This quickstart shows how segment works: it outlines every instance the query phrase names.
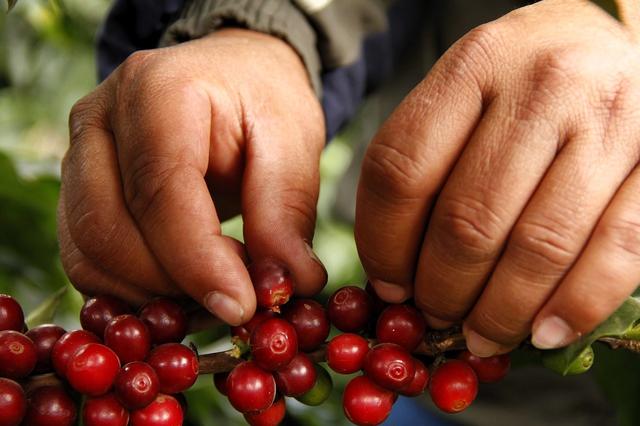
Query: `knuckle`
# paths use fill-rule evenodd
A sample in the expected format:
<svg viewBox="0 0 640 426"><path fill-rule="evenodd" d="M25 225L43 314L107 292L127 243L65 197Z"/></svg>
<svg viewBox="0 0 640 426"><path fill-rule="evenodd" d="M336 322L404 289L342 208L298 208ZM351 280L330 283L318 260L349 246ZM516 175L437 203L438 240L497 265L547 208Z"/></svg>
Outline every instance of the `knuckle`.
<svg viewBox="0 0 640 426"><path fill-rule="evenodd" d="M526 335L529 327L516 317L512 318L508 318L500 315L498 311L491 311L483 310L473 315L470 324L473 329L484 336L503 345L509 345L518 344Z"/></svg>
<svg viewBox="0 0 640 426"><path fill-rule="evenodd" d="M68 124L69 128L70 142L72 144L83 139L87 132L95 128L106 128L105 121L107 114L106 102L103 96L94 93L86 96L77 101L72 107L70 111Z"/></svg>
<svg viewBox="0 0 640 426"><path fill-rule="evenodd" d="M414 292L414 299L417 306L423 311L436 318L441 320L457 322L463 319L466 315L468 311L468 307L464 304L456 300L452 300L446 297L433 297L433 294L426 294L423 292Z"/></svg>
<svg viewBox="0 0 640 426"><path fill-rule="evenodd" d="M627 255L633 259L640 260L640 221L623 217L617 217L609 221L604 223L598 232L603 239L610 242L613 246L624 254Z"/></svg>
<svg viewBox="0 0 640 426"><path fill-rule="evenodd" d="M504 34L503 25L498 22L490 22L476 27L463 36L453 47L450 51L447 57L454 68L462 69L474 74L482 71L487 72L487 67L492 65L501 56L501 52L504 48Z"/></svg>
<svg viewBox="0 0 640 426"><path fill-rule="evenodd" d="M301 223L304 228L305 234L308 235L313 231L316 219L316 206L317 198L312 191L301 188L293 187L280 189L278 197L281 201L281 205L286 216L291 218L295 218L295 223Z"/></svg>
<svg viewBox="0 0 640 426"><path fill-rule="evenodd" d="M128 56L119 67L118 72L118 77L120 81L126 81L137 75L141 72L146 72L149 70L150 62L153 62L158 55L152 50L138 50Z"/></svg>
<svg viewBox="0 0 640 426"><path fill-rule="evenodd" d="M548 271L555 276L563 273L573 260L574 256L569 236L559 230L559 227L542 222L519 222L514 228L509 244L509 248L513 260L519 268L538 274L542 271Z"/></svg>

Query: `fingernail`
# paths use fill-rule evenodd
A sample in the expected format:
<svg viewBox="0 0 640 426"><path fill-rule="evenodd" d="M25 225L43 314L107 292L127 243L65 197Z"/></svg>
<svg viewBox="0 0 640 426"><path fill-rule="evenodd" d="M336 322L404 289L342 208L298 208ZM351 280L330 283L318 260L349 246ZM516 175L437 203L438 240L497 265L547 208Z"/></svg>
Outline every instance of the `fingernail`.
<svg viewBox="0 0 640 426"><path fill-rule="evenodd" d="M543 349L553 349L565 346L571 342L578 334L570 327L568 323L558 316L551 316L544 319L537 324L533 330L532 343L536 348Z"/></svg>
<svg viewBox="0 0 640 426"><path fill-rule="evenodd" d="M432 316L428 314L423 312L423 315L429 327L433 329L440 330L446 329L449 328L455 324L454 322L443 320Z"/></svg>
<svg viewBox="0 0 640 426"><path fill-rule="evenodd" d="M231 325L241 325L244 321L244 309L237 301L225 294L218 291L212 291L205 296L205 305L209 311L210 311L220 319Z"/></svg>
<svg viewBox="0 0 640 426"><path fill-rule="evenodd" d="M495 342L485 338L472 330L467 330L466 337L466 342L468 350L475 355L483 358L492 356L496 354L500 349L501 345Z"/></svg>
<svg viewBox="0 0 640 426"><path fill-rule="evenodd" d="M307 240L304 240L305 248L310 258L320 265L324 271L327 276L327 272L326 268L323 263L317 255L313 250L310 244Z"/></svg>
<svg viewBox="0 0 640 426"><path fill-rule="evenodd" d="M376 293L380 298L389 303L401 303L408 299L410 295L406 287L399 285L376 279L370 280L372 285L375 289Z"/></svg>

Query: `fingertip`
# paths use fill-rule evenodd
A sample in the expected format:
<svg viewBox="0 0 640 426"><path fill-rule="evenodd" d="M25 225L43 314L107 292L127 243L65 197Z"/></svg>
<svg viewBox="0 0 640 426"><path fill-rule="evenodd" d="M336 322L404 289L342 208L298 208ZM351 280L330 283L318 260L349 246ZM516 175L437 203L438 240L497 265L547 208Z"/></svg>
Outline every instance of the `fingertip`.
<svg viewBox="0 0 640 426"><path fill-rule="evenodd" d="M213 314L223 321L232 326L238 326L248 321L248 320L253 314L254 309L248 310L239 302L232 297L218 290L214 290L207 294L204 299L204 306Z"/></svg>
<svg viewBox="0 0 640 426"><path fill-rule="evenodd" d="M371 284L374 288L377 295L384 301L390 303L402 303L409 299L412 295L412 291L411 287L393 283L378 279L370 279Z"/></svg>

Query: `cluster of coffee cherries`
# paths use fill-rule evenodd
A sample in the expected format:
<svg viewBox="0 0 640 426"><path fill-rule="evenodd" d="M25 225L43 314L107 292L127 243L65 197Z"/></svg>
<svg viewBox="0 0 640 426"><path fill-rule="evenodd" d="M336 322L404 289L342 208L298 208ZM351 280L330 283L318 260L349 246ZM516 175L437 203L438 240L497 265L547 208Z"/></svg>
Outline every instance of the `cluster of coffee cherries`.
<svg viewBox="0 0 640 426"><path fill-rule="evenodd" d="M54 324L39 325L26 331L23 311L15 299L7 295L0 295L0 402L0 426L71 426L81 419L84 426L177 426L183 423L185 400L181 393L194 383L198 375L198 358L192 349L179 343L185 338L187 319L181 307L171 300L162 297L149 302L135 314L127 304L117 298L102 296L88 299L81 310L80 321L83 329L68 331Z"/></svg>

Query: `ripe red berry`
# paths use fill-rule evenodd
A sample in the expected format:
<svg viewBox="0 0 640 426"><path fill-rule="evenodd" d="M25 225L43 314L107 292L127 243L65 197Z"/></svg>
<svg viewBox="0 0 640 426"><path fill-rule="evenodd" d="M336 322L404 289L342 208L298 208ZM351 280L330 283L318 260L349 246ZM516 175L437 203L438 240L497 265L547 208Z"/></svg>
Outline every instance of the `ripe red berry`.
<svg viewBox="0 0 640 426"><path fill-rule="evenodd" d="M7 330L22 331L24 326L24 314L20 305L12 296L5 294L0 294L0 331Z"/></svg>
<svg viewBox="0 0 640 426"><path fill-rule="evenodd" d="M37 352L35 346L31 340L23 334L13 330L0 331L0 376L12 379L19 379L28 376L33 370L37 362Z"/></svg>
<svg viewBox="0 0 640 426"><path fill-rule="evenodd" d="M291 362L274 373L274 377L276 381L278 391L284 395L295 397L303 395L311 389L314 385L317 377L313 362L306 354L298 353Z"/></svg>
<svg viewBox="0 0 640 426"><path fill-rule="evenodd" d="M152 350L147 359L147 362L156 372L160 381L160 392L170 394L181 392L191 387L195 382L197 378L199 369L197 357L193 350L186 346L178 343L168 343L156 347Z"/></svg>
<svg viewBox="0 0 640 426"><path fill-rule="evenodd" d="M227 380L228 397L231 404L235 409L243 413L252 412L258 412L264 410L273 404L276 393L276 384L273 375L269 372L262 369L255 363L251 361L247 361L240 364L233 369L230 373Z"/></svg>
<svg viewBox="0 0 640 426"><path fill-rule="evenodd" d="M369 344L366 339L359 335L351 333L345 333L336 336L328 343L326 353L327 363L332 370L342 374L350 374L362 369L365 358L369 350Z"/></svg>
<svg viewBox="0 0 640 426"><path fill-rule="evenodd" d="M357 425L377 425L383 422L387 418L391 411L395 398L394 393L377 385L366 376L358 376L351 380L345 388L343 396L343 407L346 417L353 423Z"/></svg>
<svg viewBox="0 0 640 426"><path fill-rule="evenodd" d="M380 386L392 390L397 391L410 383L414 376L415 372L415 367L413 359L409 353L402 347L398 345L389 343L382 343L373 347L368 353L364 362L364 370L367 375Z"/></svg>
<svg viewBox="0 0 640 426"><path fill-rule="evenodd" d="M120 403L112 393L103 396L92 398L88 398L85 402L82 410L83 426L127 426L129 419L129 413Z"/></svg>
<svg viewBox="0 0 640 426"><path fill-rule="evenodd" d="M268 408L261 412L257 413L245 413L244 418L250 426L278 426L283 420L286 413L286 406L284 398L280 397Z"/></svg>
<svg viewBox="0 0 640 426"><path fill-rule="evenodd" d="M248 269L254 288L256 295L257 305L262 308L277 310L279 306L285 304L293 294L293 282L289 272L280 265L271 259L266 259L250 264Z"/></svg>
<svg viewBox="0 0 640 426"><path fill-rule="evenodd" d="M53 347L60 337L66 333L66 332L63 328L53 324L45 324L34 327L26 332L26 336L31 339L35 346L37 354L37 362L34 371L36 373L45 373L51 371L52 367L51 362L51 352Z"/></svg>
<svg viewBox="0 0 640 426"><path fill-rule="evenodd" d="M293 325L296 331L299 349L304 352L309 352L318 348L321 344L325 342L330 330L330 324L325 310L321 304L311 299L298 299L284 306L283 313L283 317Z"/></svg>
<svg viewBox="0 0 640 426"><path fill-rule="evenodd" d="M106 295L101 295L89 299L85 302L80 312L80 321L82 328L89 331L102 338L105 328L111 319L119 315L130 313L131 309L125 302L118 298Z"/></svg>
<svg viewBox="0 0 640 426"><path fill-rule="evenodd" d="M186 315L182 308L178 304L167 298L156 298L143 306L138 314L138 316L147 327L150 333L153 344L160 344L174 342L178 343L182 341L186 335L187 331L187 320Z"/></svg>
<svg viewBox="0 0 640 426"><path fill-rule="evenodd" d="M493 383L502 380L507 374L510 368L510 358L509 354L505 354L482 358L475 355L468 351L463 351L458 357L458 359L465 361L472 367L481 383Z"/></svg>
<svg viewBox="0 0 640 426"><path fill-rule="evenodd" d="M45 386L36 389L30 393L27 402L27 409L24 421L24 426L74 426L77 415L75 403L62 387L56 386Z"/></svg>
<svg viewBox="0 0 640 426"><path fill-rule="evenodd" d="M231 327L230 331L232 336L237 337L245 343L249 343L250 337L252 333L256 326L265 320L271 318L278 316L276 313L270 310L262 310L256 312L254 316L246 323L242 325L238 326Z"/></svg>
<svg viewBox="0 0 640 426"><path fill-rule="evenodd" d="M111 389L120 368L120 362L115 352L106 346L98 343L89 343L78 349L69 359L67 364L66 377L69 383L76 391L89 396L99 396L105 394Z"/></svg>
<svg viewBox="0 0 640 426"><path fill-rule="evenodd" d="M160 381L155 371L149 364L138 361L126 364L119 371L114 384L114 391L118 399L127 409L132 410L143 408L149 404L155 399L159 392L160 386Z"/></svg>
<svg viewBox="0 0 640 426"><path fill-rule="evenodd" d="M293 359L297 352L298 343L296 332L293 326L285 320L278 318L271 318L260 323L254 330L250 338L251 351L255 362L261 367L267 370L273 371L285 366Z"/></svg>
<svg viewBox="0 0 640 426"><path fill-rule="evenodd" d="M378 319L376 326L376 336L379 342L384 343L386 342L398 344L411 352L416 348L423 339L426 327L426 323L424 318L416 308L408 305L389 305L381 314Z"/></svg>
<svg viewBox="0 0 640 426"><path fill-rule="evenodd" d="M444 412L451 413L459 412L467 408L473 401L477 395L478 387L478 382L476 374L473 370L466 362L459 360L450 360L438 366L432 374L429 386L429 393L435 405Z"/></svg>
<svg viewBox="0 0 640 426"><path fill-rule="evenodd" d="M363 329L366 325L372 313L372 303L370 297L362 288L354 286L347 286L339 289L331 296L328 302L327 310L330 321L335 327L344 332L357 332Z"/></svg>
<svg viewBox="0 0 640 426"><path fill-rule="evenodd" d="M66 376L67 365L70 357L81 347L89 343L99 343L100 339L91 332L84 330L75 330L66 333L61 337L58 340L54 345L51 352L51 361L55 371L60 377L65 378Z"/></svg>
<svg viewBox="0 0 640 426"><path fill-rule="evenodd" d="M151 347L151 339L150 334L145 324L135 316L130 314L126 314L115 317L110 321L105 329L104 336L104 343L108 346L116 353L123 364L131 362L144 360L148 354Z"/></svg>
<svg viewBox="0 0 640 426"><path fill-rule="evenodd" d="M183 424L184 416L182 408L180 404L174 397L160 393L153 402L146 407L131 413L131 426L179 426Z"/></svg>
<svg viewBox="0 0 640 426"><path fill-rule="evenodd" d="M227 396L228 394L227 383L227 379L229 374L228 372L224 372L222 373L217 373L213 375L213 378L214 384L216 388L222 395Z"/></svg>
<svg viewBox="0 0 640 426"><path fill-rule="evenodd" d="M419 360L414 358L415 373L413 379L405 386L401 389L399 391L400 394L405 396L412 397L418 396L424 393L429 381L429 372L426 366Z"/></svg>
<svg viewBox="0 0 640 426"><path fill-rule="evenodd" d="M12 380L4 378L0 378L0 425L5 426L17 426L21 423L26 411L27 403L25 394L22 388L19 384Z"/></svg>

